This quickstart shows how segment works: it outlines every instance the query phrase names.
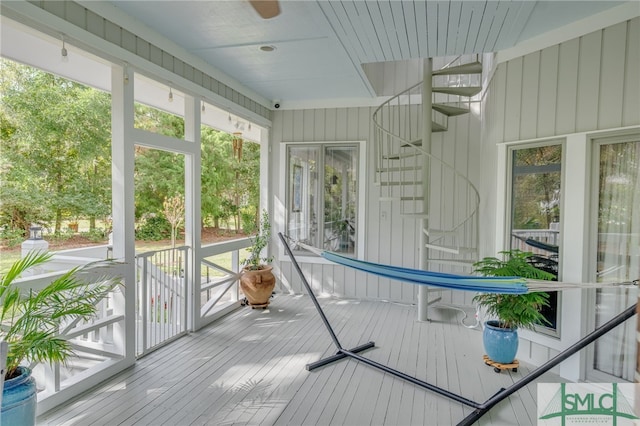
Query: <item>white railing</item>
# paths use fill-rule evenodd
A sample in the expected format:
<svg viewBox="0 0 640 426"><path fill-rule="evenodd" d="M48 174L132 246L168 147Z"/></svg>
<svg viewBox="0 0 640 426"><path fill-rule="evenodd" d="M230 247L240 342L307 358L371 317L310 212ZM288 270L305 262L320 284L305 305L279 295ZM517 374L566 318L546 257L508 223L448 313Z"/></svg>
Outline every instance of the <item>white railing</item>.
<svg viewBox="0 0 640 426"><path fill-rule="evenodd" d="M210 322L226 309L237 304L240 297L238 283L240 277L241 263L244 257L242 251L251 245L251 241L247 238L243 238L209 245L202 247L200 298L200 319L202 324Z"/></svg>
<svg viewBox="0 0 640 426"><path fill-rule="evenodd" d="M64 389L68 389L124 358L124 333L113 333L116 327L124 328L124 315L117 312L114 306L114 299L122 296L121 287L117 286L110 290L97 305L98 309L96 317L89 321L83 321L75 320L61 326L60 336L70 342L75 353L64 365L58 363L50 364L34 364L30 366L38 385L38 400L43 401ZM16 284L25 291L41 289L68 271L57 271L33 276L16 280ZM92 268L90 275L84 276L86 282L91 282L91 276L95 279L96 284L106 277L123 275L122 265L115 263L103 267Z"/></svg>
<svg viewBox="0 0 640 426"><path fill-rule="evenodd" d="M188 275L187 261L189 247L179 247L147 252L136 255L137 276L136 293L136 355L140 357L179 337L187 332L187 292Z"/></svg>
<svg viewBox="0 0 640 426"><path fill-rule="evenodd" d="M544 256L552 256L553 252L527 244L526 240L529 239L553 246L558 246L559 236L559 230L553 229L517 229L512 231L511 244L511 249L518 249L522 251Z"/></svg>

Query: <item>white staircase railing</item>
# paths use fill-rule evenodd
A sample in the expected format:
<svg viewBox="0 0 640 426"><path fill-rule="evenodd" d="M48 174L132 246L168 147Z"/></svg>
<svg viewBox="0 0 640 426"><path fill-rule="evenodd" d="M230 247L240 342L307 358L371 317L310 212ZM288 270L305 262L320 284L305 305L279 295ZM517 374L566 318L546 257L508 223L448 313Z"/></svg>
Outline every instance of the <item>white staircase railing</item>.
<svg viewBox="0 0 640 426"><path fill-rule="evenodd" d="M479 194L472 182L460 171L450 164L435 156L422 146L422 81L391 98L377 108L373 115L376 156L375 179L380 188L381 201L399 202L401 216L422 219L428 224L422 231L428 235L429 262L448 263L454 265L469 265L477 259ZM477 62L458 64L452 62L445 68L433 72L432 133L447 131L449 117L468 113L469 98L480 92L479 79L475 74L481 71L481 65ZM467 77L460 77L457 73L461 73ZM450 80L450 84L445 84L445 80ZM424 200L426 193L430 199Z"/></svg>

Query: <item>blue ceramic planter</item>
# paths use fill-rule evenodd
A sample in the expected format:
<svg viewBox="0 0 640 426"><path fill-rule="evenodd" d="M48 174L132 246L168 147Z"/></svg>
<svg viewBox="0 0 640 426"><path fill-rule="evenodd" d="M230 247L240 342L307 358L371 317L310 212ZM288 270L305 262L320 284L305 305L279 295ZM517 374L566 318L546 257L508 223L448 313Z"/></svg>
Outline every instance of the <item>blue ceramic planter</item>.
<svg viewBox="0 0 640 426"><path fill-rule="evenodd" d="M517 329L505 328L500 328L497 321L486 321L483 333L483 341L486 353L490 359L498 363L507 364L512 362L515 358L518 347L518 338Z"/></svg>
<svg viewBox="0 0 640 426"><path fill-rule="evenodd" d="M2 402L0 418L2 425L23 426L30 426L35 425L37 395L35 380L32 376L30 370L25 367L19 367L21 374L17 377L5 381L2 397Z"/></svg>

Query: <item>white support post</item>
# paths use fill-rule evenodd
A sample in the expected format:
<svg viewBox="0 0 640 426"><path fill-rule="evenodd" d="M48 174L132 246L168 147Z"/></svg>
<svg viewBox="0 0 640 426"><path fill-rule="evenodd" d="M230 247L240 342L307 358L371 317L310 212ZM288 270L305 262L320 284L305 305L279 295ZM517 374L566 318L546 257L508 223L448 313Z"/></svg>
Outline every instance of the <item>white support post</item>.
<svg viewBox="0 0 640 426"><path fill-rule="evenodd" d="M200 248L201 242L201 152L200 148L201 140L201 99L185 94L185 110L184 119L185 141L194 145L197 149L189 150L192 152L185 155L185 243L192 248L187 258L187 277L191 277L188 283L187 310L188 314L187 325L188 329L195 330L200 327L200 296L201 274L200 270L201 260Z"/></svg>
<svg viewBox="0 0 640 426"><path fill-rule="evenodd" d="M275 234L276 229L273 225L283 218L276 218L272 203L274 191L272 187L270 178L271 174L271 149L270 132L266 129L262 129L260 133L260 174L259 178L260 184L260 209L259 216L264 208L269 212L272 225L272 231L271 242L268 247L268 252L267 256L273 255L276 251L277 243Z"/></svg>
<svg viewBox="0 0 640 426"><path fill-rule="evenodd" d="M131 135L134 127L134 89L133 74L128 75L128 71L117 65L113 65L111 74L112 100L112 206L113 228L113 257L124 262L122 270L124 275L124 287L122 293L114 292L114 314L125 315L125 324L115 324L114 329L114 344L125 357L125 363L133 365L135 361L135 314L136 292L135 253L134 161L134 142Z"/></svg>
<svg viewBox="0 0 640 426"><path fill-rule="evenodd" d="M423 118L422 116L422 147L427 153L431 154L432 120L432 58L426 58L423 63L422 107ZM428 249L426 246L429 242L429 237L424 231L429 229L430 189L430 178L431 162L429 157L425 156L422 181L424 197L423 204L423 211L426 216L421 220L420 239L420 269L424 270L428 269ZM418 286L418 321L428 321L428 286Z"/></svg>

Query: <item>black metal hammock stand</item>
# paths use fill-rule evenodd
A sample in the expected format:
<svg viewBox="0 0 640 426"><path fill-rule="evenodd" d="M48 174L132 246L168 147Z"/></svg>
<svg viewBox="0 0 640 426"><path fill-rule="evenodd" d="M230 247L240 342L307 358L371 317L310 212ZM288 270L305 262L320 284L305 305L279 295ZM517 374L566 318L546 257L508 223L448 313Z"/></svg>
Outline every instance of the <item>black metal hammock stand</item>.
<svg viewBox="0 0 640 426"><path fill-rule="evenodd" d="M286 253L290 256L292 263L309 295L337 349L336 354L307 365L306 369L310 371L345 358L352 358L379 370L405 380L418 386L463 404L475 410L459 422L457 426L464 426L471 425L477 421L485 414L500 402L535 380L542 375L630 318L634 316L636 309L636 304L631 306L542 365L533 370L527 375L507 388L503 388L484 402L476 402L437 386L408 375L392 368L357 354L363 351L375 347L375 342L369 342L351 349L345 349L339 341L301 269L282 233L277 233L284 246Z"/></svg>

